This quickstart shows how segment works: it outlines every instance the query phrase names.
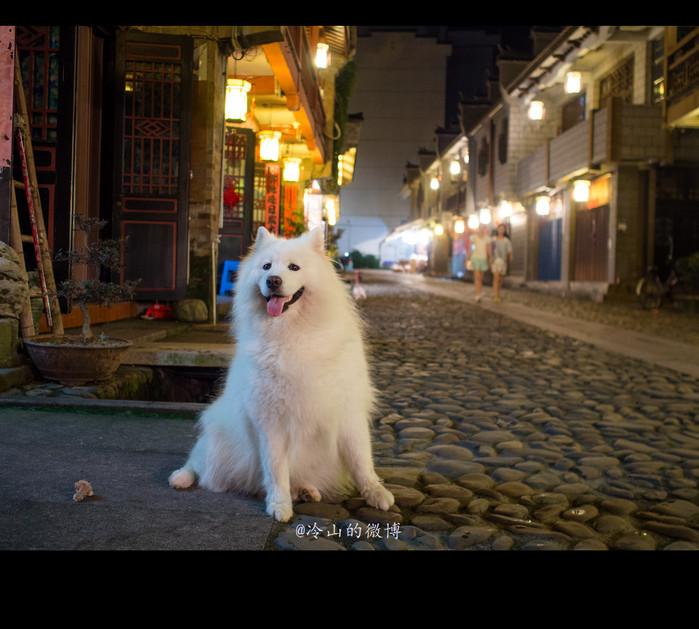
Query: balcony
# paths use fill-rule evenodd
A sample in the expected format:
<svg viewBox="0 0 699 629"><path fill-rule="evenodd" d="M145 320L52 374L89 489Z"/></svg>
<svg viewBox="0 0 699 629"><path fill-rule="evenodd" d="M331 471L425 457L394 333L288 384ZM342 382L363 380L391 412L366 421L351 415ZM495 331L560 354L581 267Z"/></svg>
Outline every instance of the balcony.
<svg viewBox="0 0 699 629"><path fill-rule="evenodd" d="M592 118L581 122L555 138L549 140L536 151L523 158L518 164L516 180L517 190L520 195L530 194L545 186L554 186L558 183L593 167L598 167L603 164L643 162L664 159L666 134L663 125L661 105L637 105L625 103L619 99L610 99L603 108L592 113Z"/></svg>
<svg viewBox="0 0 699 629"><path fill-rule="evenodd" d="M682 127L699 127L699 28L695 28L683 37L673 45L668 46L667 57L666 84L667 88L666 99L667 104L666 119L668 125Z"/></svg>

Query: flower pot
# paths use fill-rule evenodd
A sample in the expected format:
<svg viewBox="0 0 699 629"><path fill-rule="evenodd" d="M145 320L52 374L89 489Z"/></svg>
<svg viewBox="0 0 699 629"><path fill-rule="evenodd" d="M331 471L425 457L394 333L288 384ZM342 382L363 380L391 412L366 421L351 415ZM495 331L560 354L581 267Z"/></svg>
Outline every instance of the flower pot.
<svg viewBox="0 0 699 629"><path fill-rule="evenodd" d="M63 337L39 337L23 342L34 364L44 378L57 381L70 386L85 384L89 382L107 380L115 373L129 348L132 346L132 342L124 339L109 338L104 341L97 341L90 343L83 343L80 336L65 336Z"/></svg>

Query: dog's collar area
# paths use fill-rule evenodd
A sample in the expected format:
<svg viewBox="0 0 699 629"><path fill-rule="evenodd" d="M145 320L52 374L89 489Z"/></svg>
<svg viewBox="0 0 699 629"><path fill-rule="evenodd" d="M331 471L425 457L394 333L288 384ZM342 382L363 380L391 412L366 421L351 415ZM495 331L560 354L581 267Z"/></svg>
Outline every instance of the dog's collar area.
<svg viewBox="0 0 699 629"><path fill-rule="evenodd" d="M305 287L301 287L298 291L295 292L290 300L284 304L282 312L285 312L289 306L296 302L302 295L304 291ZM268 303L271 298L279 295L272 294L268 296L263 296Z"/></svg>

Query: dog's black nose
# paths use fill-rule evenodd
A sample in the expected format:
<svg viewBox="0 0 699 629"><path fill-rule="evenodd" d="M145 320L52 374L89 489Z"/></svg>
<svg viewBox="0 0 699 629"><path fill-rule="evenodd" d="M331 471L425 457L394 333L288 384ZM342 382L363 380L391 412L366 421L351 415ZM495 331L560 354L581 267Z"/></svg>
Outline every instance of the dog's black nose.
<svg viewBox="0 0 699 629"><path fill-rule="evenodd" d="M282 282L282 278L279 276L269 276L266 281L267 286L272 290L277 290L281 286Z"/></svg>

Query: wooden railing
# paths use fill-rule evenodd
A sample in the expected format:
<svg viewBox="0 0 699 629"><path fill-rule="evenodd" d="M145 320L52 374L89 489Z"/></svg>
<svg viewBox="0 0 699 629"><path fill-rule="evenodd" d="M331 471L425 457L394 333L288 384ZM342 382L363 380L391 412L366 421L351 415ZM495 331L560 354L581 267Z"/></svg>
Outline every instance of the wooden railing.
<svg viewBox="0 0 699 629"><path fill-rule="evenodd" d="M689 33L667 51L667 67L666 98L669 104L694 89L699 89L699 27Z"/></svg>
<svg viewBox="0 0 699 629"><path fill-rule="evenodd" d="M303 26L287 26L285 30L287 42L292 50L300 79L299 91L303 90L309 105L310 112L314 119L315 127L318 132L318 139L322 142L321 153L326 154L327 141L324 134L326 123L326 117L320 92L317 73L314 65L309 42Z"/></svg>

